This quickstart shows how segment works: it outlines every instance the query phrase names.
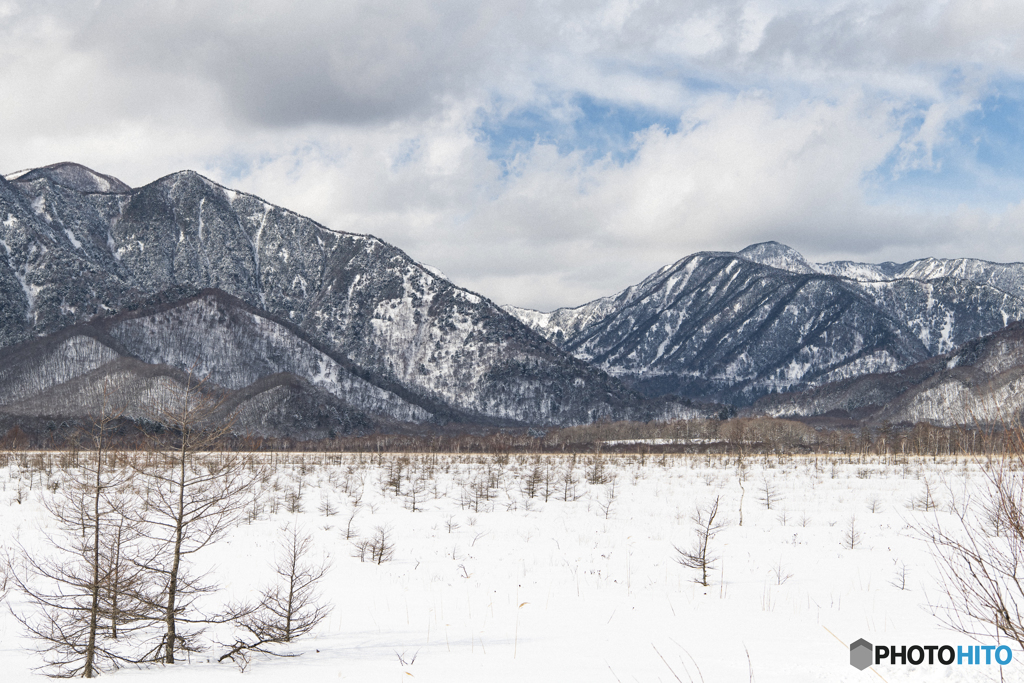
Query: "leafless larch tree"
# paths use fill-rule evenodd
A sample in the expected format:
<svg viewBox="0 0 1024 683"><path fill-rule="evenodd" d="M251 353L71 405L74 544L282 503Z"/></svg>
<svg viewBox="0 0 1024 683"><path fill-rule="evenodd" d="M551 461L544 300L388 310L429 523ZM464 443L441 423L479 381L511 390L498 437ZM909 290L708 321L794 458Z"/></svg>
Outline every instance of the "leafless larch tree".
<svg viewBox="0 0 1024 683"><path fill-rule="evenodd" d="M140 640L151 623L149 607L137 597L145 581L144 571L126 559L137 552L144 525L127 514L138 502L133 490L133 471L125 466L123 454L108 449L109 429L118 416L104 401L103 412L86 438L85 452L78 454L79 467L71 470L59 493L45 501L59 531L48 537L50 549L33 554L21 547L18 559L12 563L25 571L13 572L13 581L35 609L15 615L35 640L47 663L43 668L54 677L96 677L100 672L139 662L138 651Z"/></svg>
<svg viewBox="0 0 1024 683"><path fill-rule="evenodd" d="M327 557L317 561L312 557L314 546L312 535L294 526L287 526L283 532L273 569L277 577L276 583L262 590L258 606L249 614L238 621L244 632L221 657L220 661L231 659L244 666L251 651L280 656L293 656L269 648L275 644L288 643L310 632L331 613L331 607L323 602L319 592L319 584L331 566Z"/></svg>
<svg viewBox="0 0 1024 683"><path fill-rule="evenodd" d="M151 659L169 664L176 663L176 654L202 649L197 639L207 625L243 617L253 608L242 606L228 606L215 612L198 609L197 600L217 589L208 576L191 574L189 558L194 554L223 537L227 531L244 517L248 493L262 476L261 468L248 466L240 454L223 452L222 445L232 426L223 398L190 375L184 385L170 388L168 399L155 416L163 430L153 438L151 458L139 463L139 473L144 482L145 505L142 509L151 548L150 554L137 562L153 577L149 603L162 614L163 634L147 654Z"/></svg>

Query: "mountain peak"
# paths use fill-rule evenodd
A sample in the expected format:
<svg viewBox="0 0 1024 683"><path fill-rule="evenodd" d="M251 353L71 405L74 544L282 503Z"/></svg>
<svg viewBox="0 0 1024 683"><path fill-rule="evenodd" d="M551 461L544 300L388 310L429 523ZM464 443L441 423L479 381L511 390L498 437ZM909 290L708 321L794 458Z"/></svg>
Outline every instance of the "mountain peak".
<svg viewBox="0 0 1024 683"><path fill-rule="evenodd" d="M122 181L112 176L96 172L83 165L72 162L62 162L12 174L5 178L13 182L28 182L42 178L77 191L89 193L125 193L130 192L132 188Z"/></svg>
<svg viewBox="0 0 1024 683"><path fill-rule="evenodd" d="M809 263L805 259L798 251L786 245L773 241L768 241L751 245L738 252L739 256L747 260L779 269L802 274L817 273L817 269Z"/></svg>

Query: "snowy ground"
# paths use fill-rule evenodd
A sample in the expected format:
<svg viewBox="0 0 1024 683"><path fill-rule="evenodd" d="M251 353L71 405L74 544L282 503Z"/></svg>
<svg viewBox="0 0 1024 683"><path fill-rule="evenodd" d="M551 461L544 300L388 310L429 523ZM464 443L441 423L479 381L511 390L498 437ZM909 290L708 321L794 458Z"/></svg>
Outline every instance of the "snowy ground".
<svg viewBox="0 0 1024 683"><path fill-rule="evenodd" d="M399 456L347 456L332 464L277 465L275 481L253 504L254 521L240 526L200 558L225 587L219 599L248 594L266 580L278 532L287 522L307 528L334 562L322 590L335 609L314 635L293 645L300 658L255 657L243 676L270 681L688 681L999 681L999 666L881 666L860 672L849 665L849 643L861 637L877 644L970 644L975 641L943 628L934 563L925 544L916 539L909 526L933 516L948 517L947 505L981 480L977 466L964 460L912 458L901 464L870 459L848 461L829 457L745 458L743 489L736 459L716 456L622 457L575 459L545 456L478 457L466 456L414 456L404 470L403 492L417 491L416 512L408 495L397 496L385 486ZM14 536L31 549L50 522L41 501L44 479L12 465L0 472L0 538L8 549ZM694 582L696 572L677 563L675 546L690 547L694 536L693 509L720 497L724 528L710 543L720 558L706 588ZM209 653L180 666L118 671L111 680L233 680L242 675L236 665L215 663L223 649L213 645ZM0 661L3 681L38 678L31 670L42 662L7 609L0 616ZM387 525L395 547L393 560L378 565L359 560L344 537L355 498L361 499L352 524L362 538ZM554 488L545 502L542 484L532 499L523 491L535 466ZM1017 681L1023 655L1014 651L1014 661L1000 673ZM21 595L11 592L6 601L14 611L28 609ZM302 513L286 510L301 484ZM776 494L769 511L763 499L766 480ZM851 518L860 542L848 548ZM923 512L925 498L933 499L939 509Z"/></svg>

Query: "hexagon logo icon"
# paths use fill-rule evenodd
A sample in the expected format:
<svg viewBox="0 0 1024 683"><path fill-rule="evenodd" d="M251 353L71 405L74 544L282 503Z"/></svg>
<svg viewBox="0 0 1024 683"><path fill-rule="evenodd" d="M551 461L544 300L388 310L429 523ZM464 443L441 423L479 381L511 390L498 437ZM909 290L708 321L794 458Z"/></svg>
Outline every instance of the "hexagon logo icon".
<svg viewBox="0 0 1024 683"><path fill-rule="evenodd" d="M850 644L850 664L859 670L863 671L872 665L873 653L873 645L862 638Z"/></svg>

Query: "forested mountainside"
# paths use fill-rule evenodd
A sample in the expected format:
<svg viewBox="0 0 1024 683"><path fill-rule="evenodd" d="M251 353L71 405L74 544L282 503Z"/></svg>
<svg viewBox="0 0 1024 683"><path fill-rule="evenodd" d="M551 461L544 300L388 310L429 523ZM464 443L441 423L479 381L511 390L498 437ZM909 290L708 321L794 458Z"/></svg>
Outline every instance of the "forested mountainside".
<svg viewBox="0 0 1024 683"><path fill-rule="evenodd" d="M377 238L332 230L254 196L227 189L193 172L176 173L134 190L113 178L67 162L0 179L0 361L40 343L68 363L84 363L62 375L44 374L39 381L81 382L89 372L104 376L101 362L125 364L129 359L154 367L198 371L225 390L238 391L283 372L292 396L331 396L326 416L342 410L334 399L355 411L347 422L353 424L376 420L467 420L490 424L573 424L607 417L638 419L695 414L679 401L647 401L604 372L564 352L486 298L459 287ZM35 402L16 384L3 385L0 394L20 404L19 411L58 410L38 393ZM326 358L353 374L328 389L323 373L339 372ZM104 331L104 340L68 329L84 322ZM280 362L254 362L269 352L278 353ZM261 391L259 400L278 406L268 391Z"/></svg>
<svg viewBox="0 0 1024 683"><path fill-rule="evenodd" d="M747 405L765 394L794 391L869 374L897 371L1004 327L1009 322L1024 318L1024 264L998 264L966 259L925 259L904 264L809 263L794 249L773 242L754 245L736 253L704 252L688 256L613 296L546 314L507 306L512 313L566 351L593 364L648 395L670 393Z"/></svg>
<svg viewBox="0 0 1024 683"><path fill-rule="evenodd" d="M987 424L1014 426L1024 411L1024 322L1016 322L996 332L965 344L949 353L933 357L894 373L871 374L824 385L796 393L766 396L753 405L749 413L779 417L804 417L827 415L837 419L853 419L871 424L927 422L945 426Z"/></svg>
<svg viewBox="0 0 1024 683"><path fill-rule="evenodd" d="M0 178L0 413L9 417L76 416L94 408L99 389L116 383L139 417L165 389L193 374L237 408L241 427L252 433L326 435L427 424L518 426L583 424L601 419L639 420L719 414L722 403L760 406L773 414L803 416L836 410L888 419L929 419L961 400L968 412L982 410L969 396L1009 375L957 384L966 366L940 380L928 362L1024 318L1024 266L963 259L924 259L903 264L811 263L793 249L770 241L735 252L702 252L686 257L613 296L548 313L505 307L460 287L376 237L338 231L185 170L138 188L74 163L62 163ZM925 374L946 388L905 409L892 402ZM888 395L883 409L864 396Z"/></svg>

